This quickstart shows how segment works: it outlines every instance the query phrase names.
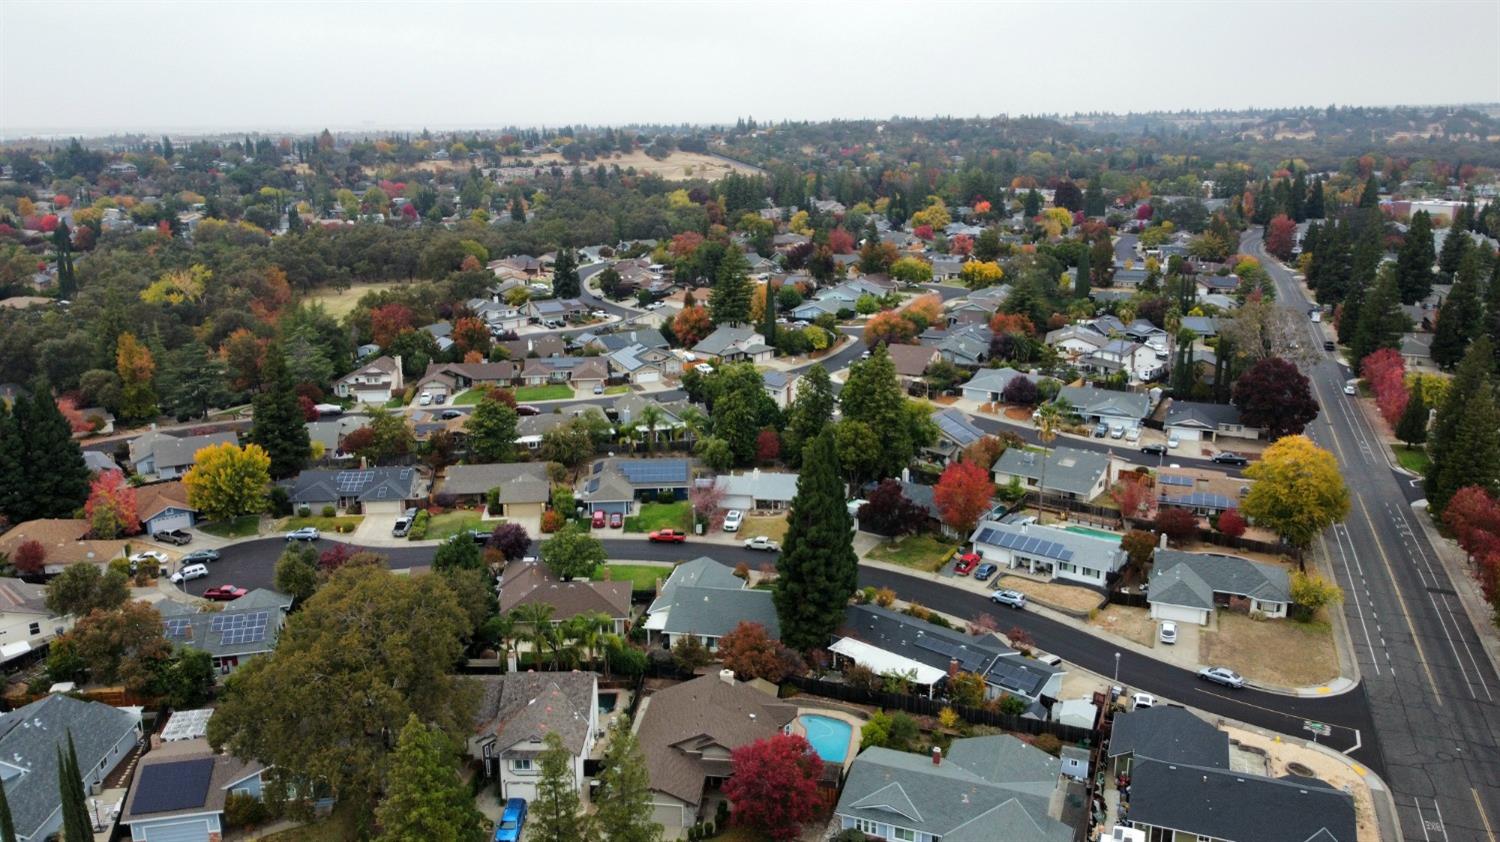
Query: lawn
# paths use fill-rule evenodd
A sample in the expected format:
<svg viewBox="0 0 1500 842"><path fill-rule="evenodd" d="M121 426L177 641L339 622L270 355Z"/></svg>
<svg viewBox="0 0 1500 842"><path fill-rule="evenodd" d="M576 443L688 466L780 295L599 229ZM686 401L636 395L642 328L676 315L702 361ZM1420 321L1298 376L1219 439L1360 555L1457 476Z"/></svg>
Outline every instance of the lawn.
<svg viewBox="0 0 1500 842"><path fill-rule="evenodd" d="M1326 622L1300 622L1289 619L1254 620L1243 614L1222 610L1217 613L1218 631L1203 630L1200 634L1200 655L1203 663L1224 665L1239 672L1251 681L1284 687L1307 687L1320 685L1339 676L1339 665L1330 627Z"/></svg>
<svg viewBox="0 0 1500 842"><path fill-rule="evenodd" d="M758 536L765 536L778 542L783 540L788 529L787 516L781 515L756 517L752 516L745 517L741 526L740 533L748 539Z"/></svg>
<svg viewBox="0 0 1500 842"><path fill-rule="evenodd" d="M359 838L358 811L343 804L337 804L326 818L304 825L263 837L268 842L343 842L347 840Z"/></svg>
<svg viewBox="0 0 1500 842"><path fill-rule="evenodd" d="M484 529L479 512L460 510L435 516L431 518L426 536L427 540L445 540L461 532L465 532L471 529Z"/></svg>
<svg viewBox="0 0 1500 842"><path fill-rule="evenodd" d="M450 403L455 406L464 405L476 405L487 393L488 389L469 389L459 394L452 399Z"/></svg>
<svg viewBox="0 0 1500 842"><path fill-rule="evenodd" d="M644 503L639 506L638 514L624 519L624 531L638 533L654 531L665 528L679 529L685 532L691 530L692 522L691 504L687 501L678 501L670 504L654 503Z"/></svg>
<svg viewBox="0 0 1500 842"><path fill-rule="evenodd" d="M930 535L913 535L877 546L868 554L868 558L934 572L940 569L956 550L956 546Z"/></svg>
<svg viewBox="0 0 1500 842"><path fill-rule="evenodd" d="M1424 447L1410 448L1404 445L1393 445L1392 449L1399 464L1404 468L1416 474L1425 475L1430 464L1430 459Z"/></svg>
<svg viewBox="0 0 1500 842"><path fill-rule="evenodd" d="M1089 621L1093 625L1146 646L1154 646L1157 640L1157 623L1150 618L1148 609L1117 605L1107 605L1099 609Z"/></svg>
<svg viewBox="0 0 1500 842"><path fill-rule="evenodd" d="M397 396L389 399L384 405L386 409L398 409L405 406L404 398L401 396Z"/></svg>
<svg viewBox="0 0 1500 842"><path fill-rule="evenodd" d="M631 388L627 385L608 386L603 393L606 395L616 395L628 393Z"/></svg>
<svg viewBox="0 0 1500 842"><path fill-rule="evenodd" d="M1000 587L1023 592L1033 600L1047 606L1073 612L1086 612L1100 606L1105 598L1099 593L1084 587L1066 585L1054 582L1042 582L1019 576L1006 575L1001 577Z"/></svg>
<svg viewBox="0 0 1500 842"><path fill-rule="evenodd" d="M246 515L223 521L198 523L196 528L210 535L222 538L234 538L249 537L258 534L260 515Z"/></svg>
<svg viewBox="0 0 1500 842"><path fill-rule="evenodd" d="M354 284L341 291L330 288L324 288L309 296L311 301L323 304L329 315L337 319L341 319L355 308L360 298L370 292L388 289L402 285L403 281L383 283Z"/></svg>
<svg viewBox="0 0 1500 842"><path fill-rule="evenodd" d="M525 402L570 399L574 396L573 388L565 385L556 384L540 386L525 386L515 389L514 398L519 402Z"/></svg>
<svg viewBox="0 0 1500 842"><path fill-rule="evenodd" d="M651 590L655 588L658 579L665 580L671 573L673 566L665 565L621 564L605 564L602 570L596 572L602 577L612 581L630 581L633 590Z"/></svg>
<svg viewBox="0 0 1500 842"><path fill-rule="evenodd" d="M345 516L325 517L317 515L309 516L295 516L288 518L284 525L286 532L306 527L314 527L322 532L333 533L339 532L339 527L348 526L351 533L362 521L364 516Z"/></svg>

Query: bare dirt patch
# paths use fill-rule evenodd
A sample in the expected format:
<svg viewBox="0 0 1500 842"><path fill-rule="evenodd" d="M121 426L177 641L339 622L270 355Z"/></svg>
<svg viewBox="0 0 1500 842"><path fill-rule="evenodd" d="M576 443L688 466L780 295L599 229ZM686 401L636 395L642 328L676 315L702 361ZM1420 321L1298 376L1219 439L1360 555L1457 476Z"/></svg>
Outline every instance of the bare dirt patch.
<svg viewBox="0 0 1500 842"><path fill-rule="evenodd" d="M1147 609L1116 605L1110 605L1100 609L1096 615L1089 620L1090 624L1140 644L1154 647L1157 639L1157 622L1151 618Z"/></svg>
<svg viewBox="0 0 1500 842"><path fill-rule="evenodd" d="M1073 612L1085 613L1099 606L1103 601L1103 596L1097 592L1081 587L1065 585L1054 582L1040 582L1018 576L1002 576L999 581L1000 587L1025 593L1030 599L1047 606Z"/></svg>
<svg viewBox="0 0 1500 842"><path fill-rule="evenodd" d="M1030 421L1033 410L1026 407L1012 406L1007 406L1004 410L1004 416L1012 420L1025 421Z"/></svg>
<svg viewBox="0 0 1500 842"><path fill-rule="evenodd" d="M580 162L580 166L592 168L602 164L608 168L618 165L622 170L634 167L638 173L658 175L667 180L703 179L709 181L719 180L734 172L745 174L755 172L751 167L710 155L677 151L662 160L655 159L638 150L627 155L616 155L591 161ZM572 168L559 154L550 153L527 159L528 163L549 167L554 164L567 168Z"/></svg>
<svg viewBox="0 0 1500 842"><path fill-rule="evenodd" d="M1339 676L1339 664L1330 628L1326 621L1303 623L1287 619L1256 620L1236 612L1218 611L1217 630L1202 629L1200 633L1200 656L1203 663L1228 666L1254 682L1284 687L1309 687L1323 684Z"/></svg>
<svg viewBox="0 0 1500 842"><path fill-rule="evenodd" d="M375 283L357 283L341 291L330 288L321 289L309 295L307 301L321 302L331 316L341 319L354 309L359 299L368 292L383 290L402 285L398 282L379 282Z"/></svg>

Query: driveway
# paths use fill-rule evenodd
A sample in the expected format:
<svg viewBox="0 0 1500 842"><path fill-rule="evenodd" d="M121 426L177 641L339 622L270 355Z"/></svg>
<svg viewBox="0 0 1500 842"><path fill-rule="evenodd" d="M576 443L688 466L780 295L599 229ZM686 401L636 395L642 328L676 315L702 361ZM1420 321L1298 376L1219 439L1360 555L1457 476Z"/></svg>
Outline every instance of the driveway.
<svg viewBox="0 0 1500 842"><path fill-rule="evenodd" d="M398 514L366 514L354 531L347 539L349 543L378 545L387 544L393 540L392 532L396 522L402 516Z"/></svg>

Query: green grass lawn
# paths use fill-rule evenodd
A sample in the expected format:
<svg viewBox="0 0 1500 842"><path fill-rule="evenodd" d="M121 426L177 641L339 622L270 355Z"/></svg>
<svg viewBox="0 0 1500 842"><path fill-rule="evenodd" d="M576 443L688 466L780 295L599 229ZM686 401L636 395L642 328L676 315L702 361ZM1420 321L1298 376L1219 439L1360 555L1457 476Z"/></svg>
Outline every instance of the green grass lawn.
<svg viewBox="0 0 1500 842"><path fill-rule="evenodd" d="M397 396L389 399L384 406L388 409L397 409L405 406L403 397Z"/></svg>
<svg viewBox="0 0 1500 842"><path fill-rule="evenodd" d="M456 534L473 529L484 529L481 520L481 515L471 511L454 511L431 518L427 534L427 540L445 540Z"/></svg>
<svg viewBox="0 0 1500 842"><path fill-rule="evenodd" d="M1418 474L1425 475L1430 464L1430 458L1423 447L1409 448L1404 445L1397 444L1391 447L1399 464L1404 468Z"/></svg>
<svg viewBox="0 0 1500 842"><path fill-rule="evenodd" d="M630 581L633 590L650 590L655 588L658 579L664 580L671 574L673 567L661 565L611 564L604 565L604 569L596 572L596 578L606 578L611 581Z"/></svg>
<svg viewBox="0 0 1500 842"><path fill-rule="evenodd" d="M943 565L956 549L955 545L929 535L914 535L905 537L896 542L889 542L878 546L867 555L872 559L928 571L936 571Z"/></svg>
<svg viewBox="0 0 1500 842"><path fill-rule="evenodd" d="M691 530L691 506L689 501L680 501L669 504L646 503L639 506L637 515L625 518L623 526L625 532L649 532L665 528L675 528L686 532Z"/></svg>
<svg viewBox="0 0 1500 842"><path fill-rule="evenodd" d="M237 538L257 535L260 517L256 515L246 515L223 521L198 523L196 528L210 535L223 538Z"/></svg>
<svg viewBox="0 0 1500 842"><path fill-rule="evenodd" d="M343 842L347 840L359 838L359 813L353 808L341 803L335 805L329 816L306 825L279 832L263 838L271 842Z"/></svg>
<svg viewBox="0 0 1500 842"><path fill-rule="evenodd" d="M517 401L522 402L570 399L574 396L573 389L569 386L558 384L539 386L525 386L517 388L514 394Z"/></svg>
<svg viewBox="0 0 1500 842"><path fill-rule="evenodd" d="M340 526L348 526L350 532L363 521L363 516L345 516L325 517L318 515L309 516L294 516L285 521L284 530L291 531L306 527L313 527L327 533L338 533Z"/></svg>
<svg viewBox="0 0 1500 842"><path fill-rule="evenodd" d="M607 387L604 392L605 395L616 395L628 393L631 388L627 385L618 385Z"/></svg>
<svg viewBox="0 0 1500 842"><path fill-rule="evenodd" d="M487 393L488 389L470 389L457 395L450 401L451 405L457 406L462 405L476 405Z"/></svg>

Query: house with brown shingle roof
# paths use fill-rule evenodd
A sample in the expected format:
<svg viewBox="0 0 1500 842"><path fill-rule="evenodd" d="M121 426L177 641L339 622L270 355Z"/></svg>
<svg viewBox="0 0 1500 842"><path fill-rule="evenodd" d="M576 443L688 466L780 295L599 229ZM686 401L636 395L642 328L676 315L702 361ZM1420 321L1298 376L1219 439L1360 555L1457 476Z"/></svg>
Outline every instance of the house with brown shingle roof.
<svg viewBox="0 0 1500 842"><path fill-rule="evenodd" d="M103 564L114 558L122 556L126 542L118 540L85 540L91 529L90 521L83 519L39 519L21 523L0 536L0 554L13 558L20 545L36 540L45 550L44 569L47 574L60 573L67 566L77 563Z"/></svg>
<svg viewBox="0 0 1500 842"><path fill-rule="evenodd" d="M720 782L732 775L731 754L734 749L782 733L797 715L796 706L779 701L774 695L736 681L732 671L726 670L661 690L647 697L639 707L635 727L650 779L652 818L664 826L668 838L678 838L683 830L701 821L710 778Z"/></svg>
<svg viewBox="0 0 1500 842"><path fill-rule="evenodd" d="M486 776L498 779L500 798L535 799L540 775L539 755L545 750L545 736L557 732L571 757L575 789L583 786L585 760L589 757L599 731L597 673L573 671L548 673L516 672L479 679L483 692L467 747L470 757L483 765Z"/></svg>
<svg viewBox="0 0 1500 842"><path fill-rule="evenodd" d="M928 367L941 358L941 354L936 348L920 345L891 344L886 347L895 367L898 377L907 382L919 379L924 375Z"/></svg>
<svg viewBox="0 0 1500 842"><path fill-rule="evenodd" d="M186 487L180 479L174 481L140 486L136 489L137 513L145 534L152 535L169 530L190 528L196 524L197 511L189 502Z"/></svg>
<svg viewBox="0 0 1500 842"><path fill-rule="evenodd" d="M560 581L541 564L533 561L512 564L507 567L498 586L500 614L505 615L523 605L544 604L553 607L553 623L559 623L581 615L602 614L612 619L614 634L624 634L631 615L631 583L627 581ZM669 568L663 568L664 575Z"/></svg>

